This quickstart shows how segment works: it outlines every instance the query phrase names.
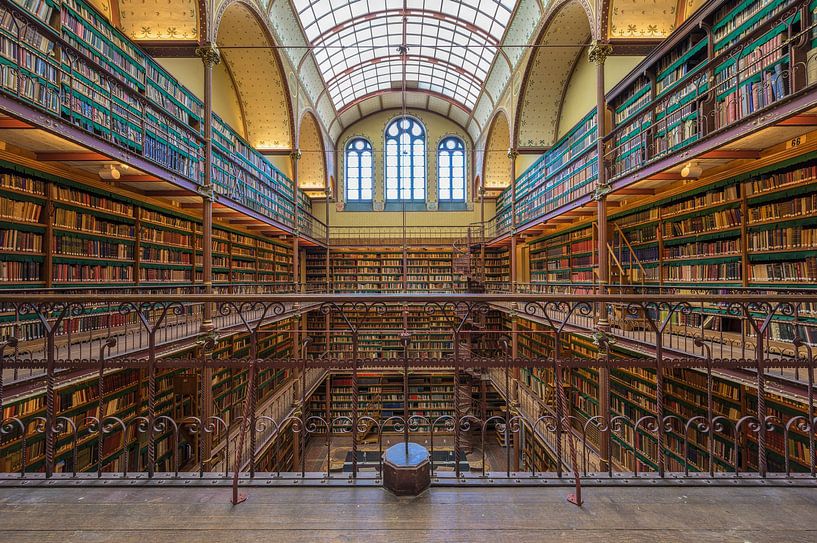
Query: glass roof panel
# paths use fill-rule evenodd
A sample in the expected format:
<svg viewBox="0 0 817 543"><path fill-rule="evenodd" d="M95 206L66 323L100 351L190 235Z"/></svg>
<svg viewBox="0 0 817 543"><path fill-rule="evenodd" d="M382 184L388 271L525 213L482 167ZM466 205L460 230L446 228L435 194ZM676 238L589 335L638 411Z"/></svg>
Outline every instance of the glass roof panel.
<svg viewBox="0 0 817 543"><path fill-rule="evenodd" d="M398 48L403 42L404 20L408 55L405 68L405 82L408 90L423 90L444 95L458 102L467 110L473 109L497 52L517 0L292 0L335 106L339 110L369 94L386 91L399 91L403 84L403 65Z"/></svg>

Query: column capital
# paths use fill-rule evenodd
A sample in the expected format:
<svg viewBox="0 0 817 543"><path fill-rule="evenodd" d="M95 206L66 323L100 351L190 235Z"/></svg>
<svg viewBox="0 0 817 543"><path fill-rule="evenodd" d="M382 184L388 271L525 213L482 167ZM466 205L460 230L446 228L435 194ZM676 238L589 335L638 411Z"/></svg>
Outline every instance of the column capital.
<svg viewBox="0 0 817 543"><path fill-rule="evenodd" d="M516 159L519 155L519 153L517 149L513 148L509 148L507 154L508 158L514 160L512 159Z"/></svg>
<svg viewBox="0 0 817 543"><path fill-rule="evenodd" d="M590 63L599 64L604 64L606 60L612 53L613 49L610 44L597 39L588 50L588 59Z"/></svg>
<svg viewBox="0 0 817 543"><path fill-rule="evenodd" d="M202 60L204 64L212 66L220 63L221 57L218 47L212 43L207 43L196 48L195 52Z"/></svg>
<svg viewBox="0 0 817 543"><path fill-rule="evenodd" d="M200 196L206 200L211 201L215 201L217 198L217 194L213 185L202 185L197 188L197 191Z"/></svg>
<svg viewBox="0 0 817 543"><path fill-rule="evenodd" d="M597 185L592 196L592 200L598 201L604 199L612 191L612 187L608 184L601 184Z"/></svg>
<svg viewBox="0 0 817 543"><path fill-rule="evenodd" d="M302 151L298 148L299 149L295 149L289 154L290 158L297 161L301 159L302 157Z"/></svg>

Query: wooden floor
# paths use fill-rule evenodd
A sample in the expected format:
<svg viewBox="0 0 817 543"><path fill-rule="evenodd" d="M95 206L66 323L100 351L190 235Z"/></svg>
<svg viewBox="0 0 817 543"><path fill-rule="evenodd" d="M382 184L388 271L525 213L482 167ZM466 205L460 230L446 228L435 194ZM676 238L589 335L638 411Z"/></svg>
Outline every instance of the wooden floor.
<svg viewBox="0 0 817 543"><path fill-rule="evenodd" d="M288 542L343 541L412 543L425 542L550 542L717 542L756 543L763 542L812 543L817 541L817 491L805 488L586 488L586 505L581 509L565 502L566 489L459 489L435 488L416 499L397 498L378 488L248 488L249 500L233 508L229 503L229 489L177 488L12 488L0 489L0 542L91 542L103 541L153 543L264 541L273 543Z"/></svg>

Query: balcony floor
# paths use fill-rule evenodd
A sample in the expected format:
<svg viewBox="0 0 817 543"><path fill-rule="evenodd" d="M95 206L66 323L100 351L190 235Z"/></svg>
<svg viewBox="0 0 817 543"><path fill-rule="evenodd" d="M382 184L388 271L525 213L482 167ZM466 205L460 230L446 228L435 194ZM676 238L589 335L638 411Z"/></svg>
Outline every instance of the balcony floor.
<svg viewBox="0 0 817 543"><path fill-rule="evenodd" d="M425 541L515 543L552 541L569 542L764 542L817 542L817 494L811 488L585 488L586 505L581 510L565 502L566 488L510 489L497 488L467 489L435 488L418 499L397 498L378 488L331 489L249 488L249 500L234 508L229 503L230 489L166 488L143 488L139 489L86 487L78 488L0 488L0 541L7 542L164 542L201 541L210 543L223 541L308 542L318 541L417 542Z"/></svg>

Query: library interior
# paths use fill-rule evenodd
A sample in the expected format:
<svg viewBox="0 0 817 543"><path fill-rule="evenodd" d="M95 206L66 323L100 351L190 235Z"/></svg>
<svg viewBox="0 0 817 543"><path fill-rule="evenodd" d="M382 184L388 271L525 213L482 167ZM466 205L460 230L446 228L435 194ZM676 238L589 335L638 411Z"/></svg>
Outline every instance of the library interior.
<svg viewBox="0 0 817 543"><path fill-rule="evenodd" d="M0 512L2 541L318 541L814 541L817 536L817 421L814 380L817 345L817 0L0 0Z"/></svg>

